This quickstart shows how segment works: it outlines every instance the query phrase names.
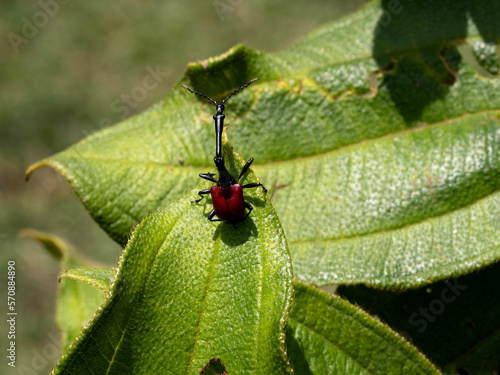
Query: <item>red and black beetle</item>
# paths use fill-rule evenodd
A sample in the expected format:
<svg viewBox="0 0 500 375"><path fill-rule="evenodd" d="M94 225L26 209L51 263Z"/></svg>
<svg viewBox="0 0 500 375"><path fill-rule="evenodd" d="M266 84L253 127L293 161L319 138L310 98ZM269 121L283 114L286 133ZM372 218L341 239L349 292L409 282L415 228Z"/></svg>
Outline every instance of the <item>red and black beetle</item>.
<svg viewBox="0 0 500 375"><path fill-rule="evenodd" d="M236 181L225 167L224 159L221 153L221 149L223 126L225 115L223 114L224 108L224 103L232 96L245 88L252 83L258 80L257 77L230 94L219 104L215 101L206 95L193 90L184 85L181 86L193 93L206 98L213 102L216 106L217 112L213 117L215 122L216 140L216 154L214 161L218 172L219 178L215 180L213 173L200 173L199 176L216 184L209 189L199 191L198 194L201 198L195 201L197 203L201 201L206 194L211 194L214 209L209 213L208 218L211 221L222 221L234 224L242 221L246 219L253 209L252 205L244 200L243 189L261 186L266 193L267 191L261 183L252 183L241 185L238 182L251 165L254 159L250 158L246 163ZM213 219L216 214L219 219ZM248 211L245 215L245 207Z"/></svg>

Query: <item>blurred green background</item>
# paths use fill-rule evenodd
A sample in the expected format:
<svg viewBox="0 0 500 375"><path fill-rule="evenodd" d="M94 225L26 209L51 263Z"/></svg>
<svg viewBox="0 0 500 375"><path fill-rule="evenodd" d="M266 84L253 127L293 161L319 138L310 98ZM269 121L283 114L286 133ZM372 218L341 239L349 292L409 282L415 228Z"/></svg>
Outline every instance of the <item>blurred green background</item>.
<svg viewBox="0 0 500 375"><path fill-rule="evenodd" d="M24 171L32 163L64 149L89 134L141 111L161 99L181 77L188 63L220 54L239 42L268 53L284 49L317 27L354 11L364 4L366 0L334 1L235 0L189 1L128 0L117 2L89 2L65 0L46 0L30 2L2 0L0 19L0 188L0 252L2 285L2 311L6 312L6 282L7 260L14 259L17 263L17 364L40 373L50 372L59 354L50 352L52 338L59 334L54 319L58 282L59 264L34 241L17 235L19 230L26 227L57 234L89 258L111 265L116 263L121 250L91 219L67 183L49 167L36 172L27 184L24 180ZM159 84L138 100L126 99L151 71L160 71ZM7 347L6 326L4 322L0 327L2 348ZM7 368L5 357L0 366L0 374Z"/></svg>

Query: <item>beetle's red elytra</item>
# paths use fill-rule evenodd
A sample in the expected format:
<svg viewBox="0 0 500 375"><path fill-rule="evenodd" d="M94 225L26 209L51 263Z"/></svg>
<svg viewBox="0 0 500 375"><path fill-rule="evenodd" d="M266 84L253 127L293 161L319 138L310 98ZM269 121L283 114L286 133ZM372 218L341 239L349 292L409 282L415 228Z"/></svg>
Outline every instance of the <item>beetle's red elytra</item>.
<svg viewBox="0 0 500 375"><path fill-rule="evenodd" d="M219 186L213 186L210 190L215 213L219 219L229 222L236 222L244 216L245 208L245 204L242 186L236 183L227 188L223 188Z"/></svg>
<svg viewBox="0 0 500 375"><path fill-rule="evenodd" d="M193 202L199 203L207 194L211 194L214 209L208 214L208 220L213 221L223 221L234 225L246 219L253 209L252 205L244 200L243 189L248 188L262 187L265 193L267 191L261 183L252 183L241 185L238 182L249 168L254 159L250 158L246 163L236 181L231 174L227 171L221 151L223 126L225 115L223 114L224 108L224 103L232 96L245 88L252 83L259 79L256 78L231 93L219 104L215 101L206 95L191 89L185 85L181 85L190 92L206 98L216 105L217 112L213 117L215 122L216 140L216 155L214 161L219 175L217 180L212 173L200 173L199 176L216 184L209 189L199 191L198 194L201 197ZM245 208L249 211L245 215ZM216 214L219 219L214 219Z"/></svg>

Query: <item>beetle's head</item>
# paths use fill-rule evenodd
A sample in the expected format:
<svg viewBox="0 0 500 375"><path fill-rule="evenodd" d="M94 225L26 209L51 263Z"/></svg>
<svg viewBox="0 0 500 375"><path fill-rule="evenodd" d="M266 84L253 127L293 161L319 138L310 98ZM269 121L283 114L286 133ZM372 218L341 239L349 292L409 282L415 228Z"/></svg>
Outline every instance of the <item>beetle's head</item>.
<svg viewBox="0 0 500 375"><path fill-rule="evenodd" d="M224 104L220 103L222 104L217 104L216 108L217 112L217 115L222 115L225 108Z"/></svg>
<svg viewBox="0 0 500 375"><path fill-rule="evenodd" d="M224 163L224 157L220 156L216 156L215 158L214 156L214 162L216 166L218 169L225 168Z"/></svg>

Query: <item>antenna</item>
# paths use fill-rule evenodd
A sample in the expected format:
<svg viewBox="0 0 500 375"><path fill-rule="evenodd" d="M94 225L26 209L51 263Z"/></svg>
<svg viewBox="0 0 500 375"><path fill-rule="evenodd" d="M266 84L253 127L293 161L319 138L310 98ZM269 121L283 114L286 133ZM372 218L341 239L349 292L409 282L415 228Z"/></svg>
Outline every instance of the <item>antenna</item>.
<svg viewBox="0 0 500 375"><path fill-rule="evenodd" d="M225 98L221 103L222 104L224 104L230 97L246 88L247 87L252 83L260 79L258 78L254 78L256 79L253 79L246 84L242 86L236 90L234 91Z"/></svg>
<svg viewBox="0 0 500 375"><path fill-rule="evenodd" d="M190 88L185 85L182 85L182 87L195 94L206 98L213 102L216 106L218 104L217 102L206 95L202 93L196 91Z"/></svg>
<svg viewBox="0 0 500 375"><path fill-rule="evenodd" d="M259 80L259 78L255 78L250 81L246 84L237 89L227 96L221 103L222 104L223 104L231 97L237 93L241 91L247 87L252 83L258 80ZM202 93L196 91L184 85L181 86L186 89L192 93L206 98L212 102L217 106L218 104L217 102L208 96Z"/></svg>

